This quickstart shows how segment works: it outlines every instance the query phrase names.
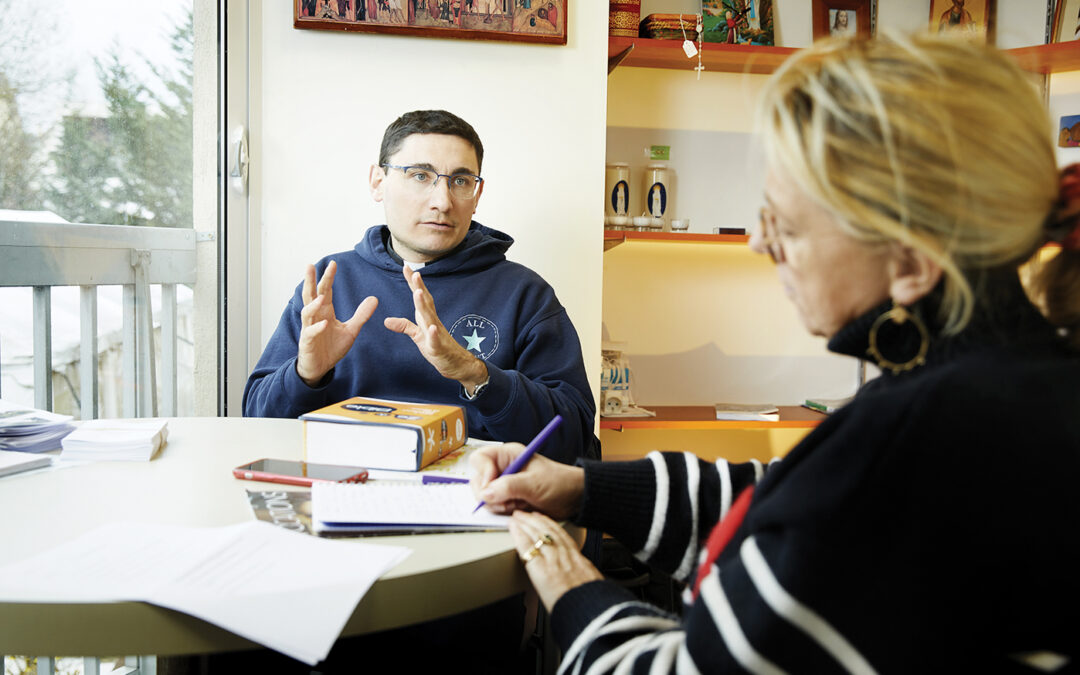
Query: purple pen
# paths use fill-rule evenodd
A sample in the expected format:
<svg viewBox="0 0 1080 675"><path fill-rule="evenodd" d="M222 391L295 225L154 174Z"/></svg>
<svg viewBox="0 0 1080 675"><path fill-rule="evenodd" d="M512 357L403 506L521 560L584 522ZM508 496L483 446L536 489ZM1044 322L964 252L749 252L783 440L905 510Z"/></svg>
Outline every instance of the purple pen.
<svg viewBox="0 0 1080 675"><path fill-rule="evenodd" d="M424 475L422 478L422 484L429 484L450 483L455 484L462 483L466 484L470 482L468 479L459 477L438 475Z"/></svg>
<svg viewBox="0 0 1080 675"><path fill-rule="evenodd" d="M525 449L500 475L500 477L513 474L521 470L537 450L547 439L562 422L563 418L557 414L530 442ZM473 511L474 513L484 506L486 502L482 500Z"/></svg>

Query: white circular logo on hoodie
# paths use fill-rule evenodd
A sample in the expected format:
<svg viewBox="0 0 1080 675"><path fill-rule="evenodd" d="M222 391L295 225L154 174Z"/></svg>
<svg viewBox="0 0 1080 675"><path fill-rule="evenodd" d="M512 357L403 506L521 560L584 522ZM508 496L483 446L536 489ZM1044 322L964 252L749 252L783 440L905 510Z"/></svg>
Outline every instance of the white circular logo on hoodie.
<svg viewBox="0 0 1080 675"><path fill-rule="evenodd" d="M499 345L499 332L495 323L484 317L474 314L467 314L458 319L450 328L448 333L471 353L475 354L480 359L487 360L497 349Z"/></svg>

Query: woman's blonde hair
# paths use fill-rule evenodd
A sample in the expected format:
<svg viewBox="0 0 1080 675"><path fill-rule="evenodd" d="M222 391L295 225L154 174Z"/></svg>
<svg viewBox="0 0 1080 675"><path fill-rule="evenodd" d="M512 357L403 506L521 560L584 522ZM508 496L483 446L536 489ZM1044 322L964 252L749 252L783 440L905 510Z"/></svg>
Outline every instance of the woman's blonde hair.
<svg viewBox="0 0 1080 675"><path fill-rule="evenodd" d="M758 119L769 165L780 169L811 197L838 215L847 233L868 244L902 244L926 252L944 271L944 295L940 318L947 333L959 332L968 324L977 303L971 280L979 270L1024 264L1046 240L1044 224L1058 197L1058 175L1048 114L1033 84L1007 56L992 48L957 39L927 37L824 40L790 58L773 76L763 92Z"/></svg>

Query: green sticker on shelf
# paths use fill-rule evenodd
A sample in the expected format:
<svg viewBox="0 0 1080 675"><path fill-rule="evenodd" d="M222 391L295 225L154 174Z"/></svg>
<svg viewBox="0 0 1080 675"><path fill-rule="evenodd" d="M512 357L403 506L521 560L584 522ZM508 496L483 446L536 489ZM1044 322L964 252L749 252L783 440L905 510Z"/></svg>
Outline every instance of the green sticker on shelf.
<svg viewBox="0 0 1080 675"><path fill-rule="evenodd" d="M649 155L650 160L670 160L670 146L666 145L651 145Z"/></svg>

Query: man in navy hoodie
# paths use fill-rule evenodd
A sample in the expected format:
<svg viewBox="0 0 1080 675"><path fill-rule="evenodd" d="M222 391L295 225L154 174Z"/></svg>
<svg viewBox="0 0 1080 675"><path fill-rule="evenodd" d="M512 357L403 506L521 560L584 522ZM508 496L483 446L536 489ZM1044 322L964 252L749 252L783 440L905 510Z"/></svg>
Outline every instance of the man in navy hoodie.
<svg viewBox="0 0 1080 675"><path fill-rule="evenodd" d="M393 122L384 133L378 163L369 170L371 196L385 207L386 225L371 227L352 250L332 254L309 266L246 385L243 402L244 416L293 417L353 396L458 404L466 410L469 436L525 444L559 413L564 421L539 452L568 464L580 457L599 458L599 442L593 434L595 407L586 375L577 333L551 287L536 273L504 257L514 239L471 220L483 190L481 141L471 125L447 111L410 111ZM449 653L474 648L467 656L473 672L513 672L526 655L518 652L525 612L520 595L482 608L420 626L378 634L383 653L411 654L405 663L440 662ZM322 668L327 672L356 667L351 656L368 642L361 638L340 642ZM590 531L584 551L595 560L599 549L599 535Z"/></svg>
<svg viewBox="0 0 1080 675"><path fill-rule="evenodd" d="M372 227L352 250L332 254L309 266L246 385L243 402L244 416L293 417L353 396L458 404L466 409L469 436L525 444L558 413L565 421L540 452L563 463L599 455L593 431L595 406L586 376L578 335L553 290L538 274L504 257L514 239L471 220L483 190L481 141L471 125L447 111L415 111L400 116L385 131L378 164L369 170L371 196L385 207L386 224Z"/></svg>

